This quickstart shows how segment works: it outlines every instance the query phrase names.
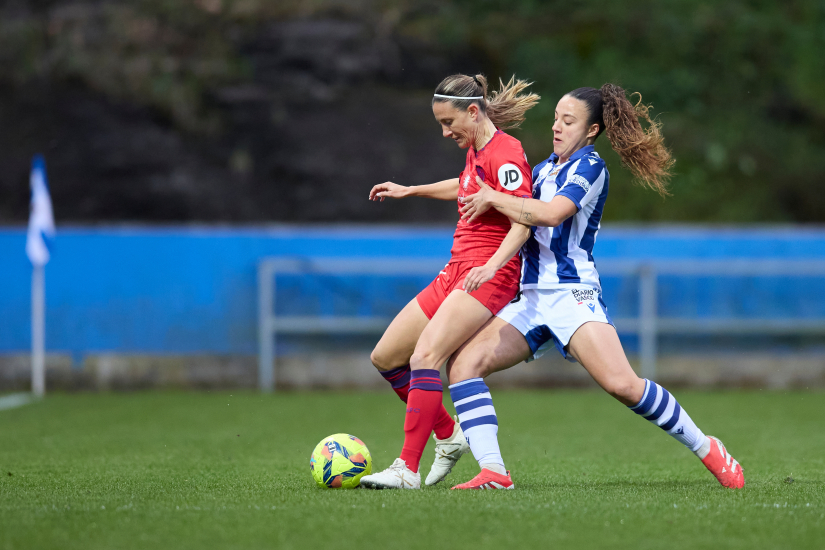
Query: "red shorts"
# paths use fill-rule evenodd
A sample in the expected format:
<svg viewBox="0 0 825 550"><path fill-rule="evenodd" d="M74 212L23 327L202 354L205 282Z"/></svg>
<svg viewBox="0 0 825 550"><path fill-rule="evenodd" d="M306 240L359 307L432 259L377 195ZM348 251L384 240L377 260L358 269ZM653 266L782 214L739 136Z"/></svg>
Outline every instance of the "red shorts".
<svg viewBox="0 0 825 550"><path fill-rule="evenodd" d="M485 265L486 260L468 260L466 261L451 261L439 274L434 281L418 294L417 299L419 305L427 317L431 319L447 296L454 290L462 290L465 277L473 267ZM520 268L520 258L514 258L498 271L495 276L470 294L495 315L507 304L514 299L519 290Z"/></svg>

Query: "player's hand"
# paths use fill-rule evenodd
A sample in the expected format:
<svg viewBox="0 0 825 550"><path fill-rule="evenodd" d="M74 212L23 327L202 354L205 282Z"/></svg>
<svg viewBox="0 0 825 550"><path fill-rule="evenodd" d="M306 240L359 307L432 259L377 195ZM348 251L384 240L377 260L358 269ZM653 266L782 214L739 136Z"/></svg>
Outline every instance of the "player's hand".
<svg viewBox="0 0 825 550"><path fill-rule="evenodd" d="M481 285L490 280L495 276L497 270L491 267L485 266L479 266L471 269L467 275L464 282L464 290L469 293L470 293L478 289Z"/></svg>
<svg viewBox="0 0 825 550"><path fill-rule="evenodd" d="M394 198L396 199L406 197L408 192L408 187L396 184L392 182L386 182L375 186L370 190L369 199L371 201L382 201L386 198Z"/></svg>
<svg viewBox="0 0 825 550"><path fill-rule="evenodd" d="M493 189L486 185L480 177L476 176L476 181L480 188L475 194L460 199L464 205L461 209L461 219L471 223L479 216L491 208L491 201Z"/></svg>

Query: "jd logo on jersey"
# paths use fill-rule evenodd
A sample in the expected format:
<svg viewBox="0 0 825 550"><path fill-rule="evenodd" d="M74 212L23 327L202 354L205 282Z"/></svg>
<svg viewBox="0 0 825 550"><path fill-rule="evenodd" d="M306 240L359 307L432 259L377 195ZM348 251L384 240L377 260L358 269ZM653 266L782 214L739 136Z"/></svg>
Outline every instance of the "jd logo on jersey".
<svg viewBox="0 0 825 550"><path fill-rule="evenodd" d="M517 189L521 186L523 179L521 171L513 164L503 164L498 170L498 179L501 186L509 191L513 191Z"/></svg>

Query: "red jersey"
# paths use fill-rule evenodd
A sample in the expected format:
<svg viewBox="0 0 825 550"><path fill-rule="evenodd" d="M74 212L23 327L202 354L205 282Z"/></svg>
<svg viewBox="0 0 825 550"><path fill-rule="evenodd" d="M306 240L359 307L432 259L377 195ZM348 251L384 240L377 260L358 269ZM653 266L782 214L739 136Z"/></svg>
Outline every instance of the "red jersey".
<svg viewBox="0 0 825 550"><path fill-rule="evenodd" d="M460 199L478 192L480 188L475 179L476 175L494 190L519 197L532 198L532 173L521 144L518 140L498 129L490 141L479 151L469 148L465 167L460 176L458 195L459 214L463 205ZM471 222L459 219L454 236L451 261L462 260L488 260L497 250L510 229L511 224L507 216L492 208Z"/></svg>

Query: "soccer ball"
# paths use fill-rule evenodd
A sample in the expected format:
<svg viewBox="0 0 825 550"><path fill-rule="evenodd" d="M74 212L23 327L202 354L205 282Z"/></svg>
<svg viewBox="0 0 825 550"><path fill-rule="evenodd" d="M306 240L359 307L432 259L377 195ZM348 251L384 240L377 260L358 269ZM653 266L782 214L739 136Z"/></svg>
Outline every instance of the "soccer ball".
<svg viewBox="0 0 825 550"><path fill-rule="evenodd" d="M370 452L362 441L356 437L348 434L335 434L324 439L315 448L310 459L310 467L313 478L320 488L354 488L358 486L362 476L371 474L372 464Z"/></svg>

